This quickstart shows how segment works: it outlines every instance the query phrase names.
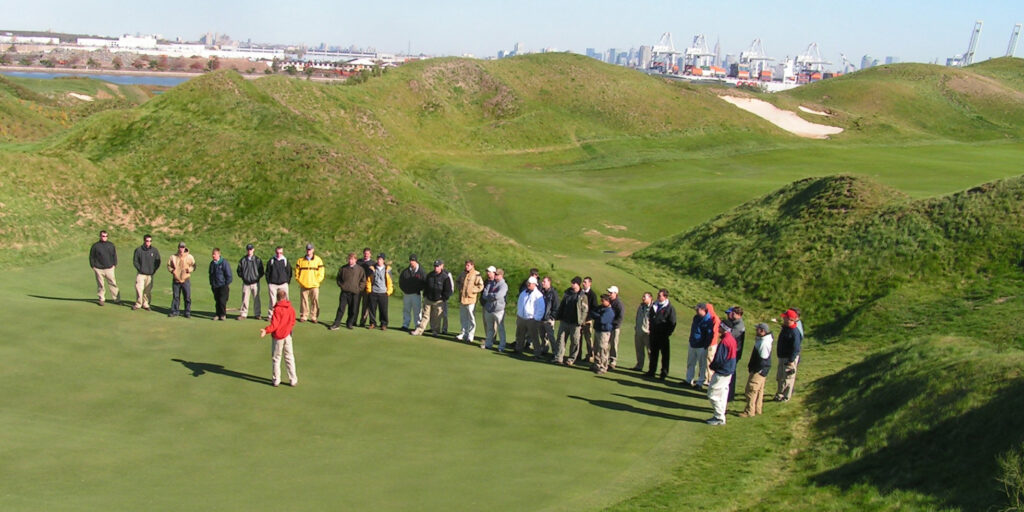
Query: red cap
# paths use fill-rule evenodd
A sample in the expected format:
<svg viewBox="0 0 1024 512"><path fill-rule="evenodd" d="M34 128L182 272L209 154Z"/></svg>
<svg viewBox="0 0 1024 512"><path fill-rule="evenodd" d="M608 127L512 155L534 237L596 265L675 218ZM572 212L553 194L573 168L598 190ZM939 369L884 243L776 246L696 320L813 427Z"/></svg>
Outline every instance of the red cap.
<svg viewBox="0 0 1024 512"><path fill-rule="evenodd" d="M798 315L795 310L791 309L786 310L781 316L788 319L794 320L798 319Z"/></svg>

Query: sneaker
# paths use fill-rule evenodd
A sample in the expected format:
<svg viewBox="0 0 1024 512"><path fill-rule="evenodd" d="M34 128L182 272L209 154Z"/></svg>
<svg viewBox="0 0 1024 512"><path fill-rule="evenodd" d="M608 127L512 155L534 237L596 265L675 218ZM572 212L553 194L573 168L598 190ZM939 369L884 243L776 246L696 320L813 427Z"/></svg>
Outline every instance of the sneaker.
<svg viewBox="0 0 1024 512"><path fill-rule="evenodd" d="M339 330L341 326L337 325L332 325L328 327L328 330L333 331Z"/></svg>
<svg viewBox="0 0 1024 512"><path fill-rule="evenodd" d="M274 387L279 387L280 383L279 381L277 382L273 382L272 385Z"/></svg>
<svg viewBox="0 0 1024 512"><path fill-rule="evenodd" d="M136 304L137 305L133 305L132 308L133 311L137 310L141 308L140 306Z"/></svg>
<svg viewBox="0 0 1024 512"><path fill-rule="evenodd" d="M142 309L148 311L150 311L150 307L148 306L143 306Z"/></svg>
<svg viewBox="0 0 1024 512"><path fill-rule="evenodd" d="M460 334L456 336L455 339L459 341L463 341L464 337L463 334Z"/></svg>
<svg viewBox="0 0 1024 512"><path fill-rule="evenodd" d="M414 330L415 331L411 331L408 333L412 336L419 336L423 333L418 332Z"/></svg>
<svg viewBox="0 0 1024 512"><path fill-rule="evenodd" d="M738 414L738 417L745 418L753 416L745 412L742 412Z"/></svg>
<svg viewBox="0 0 1024 512"><path fill-rule="evenodd" d="M183 316L185 318L191 318L191 313L189 312L185 312Z"/></svg>
<svg viewBox="0 0 1024 512"><path fill-rule="evenodd" d="M296 387L298 385L298 381L293 381L288 384L292 387Z"/></svg>
<svg viewBox="0 0 1024 512"><path fill-rule="evenodd" d="M168 313L167 317L174 317L178 316L178 313L171 312L173 313Z"/></svg>
<svg viewBox="0 0 1024 512"><path fill-rule="evenodd" d="M243 316L239 316L235 318L237 319L236 320L240 321L245 319L247 318Z"/></svg>
<svg viewBox="0 0 1024 512"><path fill-rule="evenodd" d="M306 322L306 319L304 318L299 318L298 321L298 322L302 323L300 322Z"/></svg>
<svg viewBox="0 0 1024 512"><path fill-rule="evenodd" d="M713 419L709 419L706 423L711 426L722 426L726 424L725 420L721 420L716 418L711 418Z"/></svg>
<svg viewBox="0 0 1024 512"><path fill-rule="evenodd" d="M105 301L101 300L99 300L98 303L98 305L102 307L103 306L105 305Z"/></svg>
<svg viewBox="0 0 1024 512"><path fill-rule="evenodd" d="M573 359L569 359L564 362L565 366L572 366L574 365L574 361Z"/></svg>
<svg viewBox="0 0 1024 512"><path fill-rule="evenodd" d="M642 366L635 366L630 369L632 371L643 371L643 370Z"/></svg>

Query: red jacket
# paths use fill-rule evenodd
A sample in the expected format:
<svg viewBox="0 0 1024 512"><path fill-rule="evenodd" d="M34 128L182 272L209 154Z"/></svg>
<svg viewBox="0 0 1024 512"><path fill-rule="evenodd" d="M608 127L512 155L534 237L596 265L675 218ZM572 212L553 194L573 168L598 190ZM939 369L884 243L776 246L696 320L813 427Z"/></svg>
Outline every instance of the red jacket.
<svg viewBox="0 0 1024 512"><path fill-rule="evenodd" d="M286 298L277 302L274 307L270 325L265 328L266 333L270 335L275 339L283 339L291 334L296 320L295 315L295 311L291 304Z"/></svg>

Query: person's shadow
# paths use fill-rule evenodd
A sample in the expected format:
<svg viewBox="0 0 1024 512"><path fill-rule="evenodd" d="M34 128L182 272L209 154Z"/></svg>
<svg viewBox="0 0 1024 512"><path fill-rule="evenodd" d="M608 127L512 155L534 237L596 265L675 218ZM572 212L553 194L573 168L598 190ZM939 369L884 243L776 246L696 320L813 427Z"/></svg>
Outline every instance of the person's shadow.
<svg viewBox="0 0 1024 512"><path fill-rule="evenodd" d="M192 377L198 377L208 373L217 374L249 381L262 384L271 385L273 384L271 379L227 369L222 365L200 362L187 361L175 358L171 361L180 363L185 367L192 372Z"/></svg>

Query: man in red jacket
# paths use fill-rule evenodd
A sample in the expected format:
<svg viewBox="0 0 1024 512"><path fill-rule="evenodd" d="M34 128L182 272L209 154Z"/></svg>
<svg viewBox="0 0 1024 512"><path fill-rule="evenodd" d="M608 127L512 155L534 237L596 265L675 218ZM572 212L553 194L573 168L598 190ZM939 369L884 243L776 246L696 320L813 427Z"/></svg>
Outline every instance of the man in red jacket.
<svg viewBox="0 0 1024 512"><path fill-rule="evenodd" d="M287 290L279 289L277 293L277 300L272 313L270 325L260 330L260 338L270 334L273 340L272 349L272 383L276 388L280 383L280 363L283 354L291 386L296 386L298 382L295 367L295 362L291 335L295 322L295 311L287 297Z"/></svg>

